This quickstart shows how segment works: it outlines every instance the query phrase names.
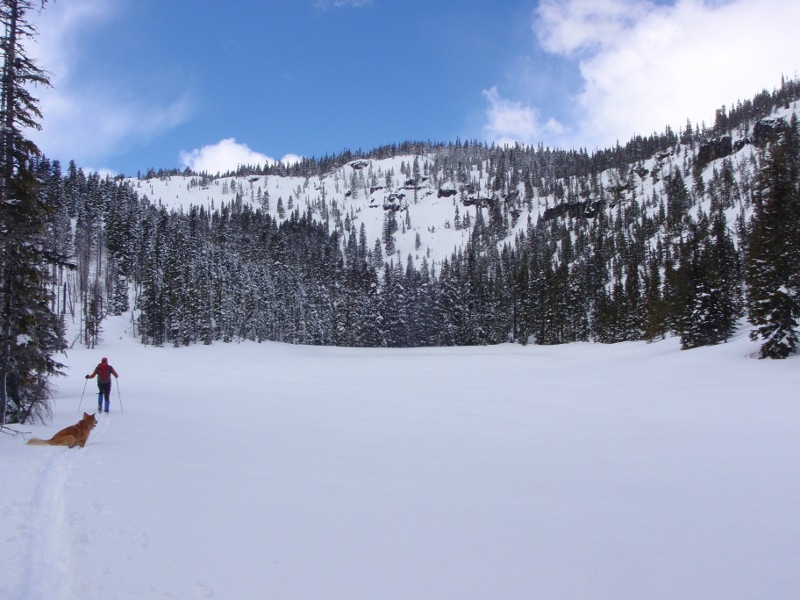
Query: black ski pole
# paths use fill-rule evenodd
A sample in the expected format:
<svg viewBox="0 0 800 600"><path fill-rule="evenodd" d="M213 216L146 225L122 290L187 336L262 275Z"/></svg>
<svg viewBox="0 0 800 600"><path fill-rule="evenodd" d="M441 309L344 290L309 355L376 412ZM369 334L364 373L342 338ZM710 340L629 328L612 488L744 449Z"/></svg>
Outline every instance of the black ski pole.
<svg viewBox="0 0 800 600"><path fill-rule="evenodd" d="M116 382L117 380L117 385L118 397L120 405L121 412L124 412L124 409L122 403L120 389L118 379L117 377Z"/></svg>
<svg viewBox="0 0 800 600"><path fill-rule="evenodd" d="M88 379L86 379L83 390L81 396L80 402L79 403L78 412L80 412L81 407L83 398L84 396L86 386L88 382Z"/></svg>

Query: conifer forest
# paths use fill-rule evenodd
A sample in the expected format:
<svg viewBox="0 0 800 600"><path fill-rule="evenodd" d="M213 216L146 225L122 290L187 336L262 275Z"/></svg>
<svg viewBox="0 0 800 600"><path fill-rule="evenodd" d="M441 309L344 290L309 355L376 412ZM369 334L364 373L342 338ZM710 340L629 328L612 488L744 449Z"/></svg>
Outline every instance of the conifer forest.
<svg viewBox="0 0 800 600"><path fill-rule="evenodd" d="M101 338L103 316L134 309L136 331L143 343L156 345L269 340L300 344L399 347L515 343L556 344L583 341L610 343L678 335L684 348L724 342L747 316L764 342L763 357L784 357L797 347L800 159L797 121L773 116L798 98L799 83L792 81L719 114L712 129L688 126L677 134L669 131L597 153L524 147L492 147L479 143L412 143L264 168L243 166L237 173L150 172L140 179L106 178L40 159L33 167L50 213L52 252L72 255L76 270L53 269L49 277L53 313L82 319L86 344ZM405 173L389 173L390 189L435 189L437 198L453 194L454 218L450 226L467 230L467 243L437 261L418 251L405 257L394 251L394 239L410 208L384 202L384 225L380 239L370 240L331 196L291 209L242 189L241 182L262 175L310 181L354 163L359 177L342 178L341 196L360 195L365 198L378 187L367 164L404 155ZM159 177L201 186L226 176L231 179L230 201L215 207L168 209L137 191L137 182ZM412 205L431 201L415 194Z"/></svg>

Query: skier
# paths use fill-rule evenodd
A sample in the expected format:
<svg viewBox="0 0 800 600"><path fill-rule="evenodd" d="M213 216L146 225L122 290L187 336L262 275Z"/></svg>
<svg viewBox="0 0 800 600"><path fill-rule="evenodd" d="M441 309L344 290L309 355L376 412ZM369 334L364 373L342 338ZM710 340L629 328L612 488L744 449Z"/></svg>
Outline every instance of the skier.
<svg viewBox="0 0 800 600"><path fill-rule="evenodd" d="M112 366L108 364L108 359L104 356L101 361L96 367L94 371L90 374L85 376L86 379L91 379L98 376L98 411L103 413L103 398L105 399L104 408L104 412L107 414L109 410L111 383L111 375L118 379L118 374Z"/></svg>

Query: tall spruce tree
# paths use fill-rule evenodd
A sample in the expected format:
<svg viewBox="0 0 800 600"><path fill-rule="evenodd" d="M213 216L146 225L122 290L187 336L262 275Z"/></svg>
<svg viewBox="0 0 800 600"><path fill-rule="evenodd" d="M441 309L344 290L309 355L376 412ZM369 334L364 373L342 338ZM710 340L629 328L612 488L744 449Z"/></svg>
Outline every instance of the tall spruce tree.
<svg viewBox="0 0 800 600"><path fill-rule="evenodd" d="M23 43L35 37L35 30L26 17L36 4L43 8L44 1L35 3L27 0L3 0L0 4L0 22L3 28L0 46L3 52L0 110L0 248L0 422L25 421L30 418L42 418L48 415L48 384L51 376L58 373L63 366L53 357L64 345L63 326L52 310L48 268L54 262L66 262L50 247L48 230L50 211L46 191L34 171L34 160L40 151L26 136L26 130L39 129L38 119L42 116L29 88L35 85L49 85L48 77L26 54Z"/></svg>
<svg viewBox="0 0 800 600"><path fill-rule="evenodd" d="M735 332L740 303L739 291L740 281L738 261L734 244L728 232L723 210L716 210L709 223L707 216L701 211L697 224L693 224L693 229L689 245L691 249L681 267L681 278L687 281L684 310L681 316L680 331L681 344L684 349L717 344L728 340Z"/></svg>
<svg viewBox="0 0 800 600"><path fill-rule="evenodd" d="M752 221L746 276L748 287L748 312L755 329L751 333L751 338L764 340L760 350L760 358L785 358L797 350L800 340L800 140L797 118L793 116L791 122L781 127L762 164L755 189L755 209Z"/></svg>

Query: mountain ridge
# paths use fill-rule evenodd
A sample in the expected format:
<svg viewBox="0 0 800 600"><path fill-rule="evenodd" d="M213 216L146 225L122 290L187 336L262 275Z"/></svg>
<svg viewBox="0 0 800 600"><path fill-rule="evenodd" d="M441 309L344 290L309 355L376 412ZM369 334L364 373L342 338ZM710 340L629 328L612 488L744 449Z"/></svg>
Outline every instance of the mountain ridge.
<svg viewBox="0 0 800 600"><path fill-rule="evenodd" d="M104 315L131 310L143 342L158 345L250 339L312 344L384 346L493 344L508 341L545 344L585 341L612 342L680 335L685 348L726 340L744 315L751 282L745 282L747 250L756 211L768 192L766 167L789 168L791 160L775 163L772 150L792 140L800 86L792 80L772 94L766 93L718 114L713 129L691 125L595 153L466 143L388 146L359 157L349 152L323 161L241 168L237 174L217 177L193 173L164 173L141 179L86 176L72 164L54 194L67 195L74 231L59 232L78 260L78 274L64 276L72 297L63 303L80 306L86 343L96 338ZM415 149L415 155L396 154L399 147Z"/></svg>
<svg viewBox="0 0 800 600"><path fill-rule="evenodd" d="M515 235L524 231L526 218L547 220L565 214L590 217L602 206L613 208L617 202L629 200L635 188L639 197L663 193L662 177L678 167L686 175L696 170L703 181L713 177L713 169L727 158L740 164L751 160L753 153L764 148L778 120L788 121L799 109L796 101L745 129L736 129L713 138L704 137L676 143L667 149L657 151L649 158L630 165L629 172L621 176L610 167L599 174L593 190L580 186L588 182L577 175L566 179L553 176L539 178L545 183L535 186L519 181L513 189L494 190L497 175L491 176L491 159L471 164L456 183L445 175L436 151L378 159L357 158L321 176L243 175L210 176L174 174L124 180L146 198L169 209L188 211L194 206L212 209L231 202L245 202L255 209L261 208L281 222L297 206L341 234L352 235L340 215L350 216L352 223L365 223L370 244L383 235L383 214L379 211L380 220L361 213L364 209L401 212L409 211L411 223L423 222L399 233L400 261L412 256L416 265L420 266L422 253L438 264L464 246L468 236L450 233L463 229L455 221L456 215L474 222L478 208L490 210L493 203L499 202L514 221L500 243L512 241ZM407 239L408 233L420 233L423 249L420 254L414 239ZM516 146L499 151L511 153L532 150ZM697 193L694 186L698 178L689 179L690 193ZM560 183L568 189L549 191ZM433 221L417 219L417 215L432 217ZM279 214L278 201L283 205L284 217ZM388 174L392 183L381 185ZM454 198L448 205L441 199ZM419 161L415 177L414 161Z"/></svg>

